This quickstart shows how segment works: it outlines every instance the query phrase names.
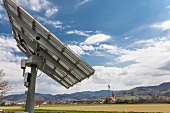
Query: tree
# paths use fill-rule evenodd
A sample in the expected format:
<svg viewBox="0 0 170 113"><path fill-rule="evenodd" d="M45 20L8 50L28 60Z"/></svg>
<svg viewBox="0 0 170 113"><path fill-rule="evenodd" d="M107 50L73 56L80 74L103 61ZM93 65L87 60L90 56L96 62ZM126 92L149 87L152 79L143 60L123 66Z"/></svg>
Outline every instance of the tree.
<svg viewBox="0 0 170 113"><path fill-rule="evenodd" d="M10 85L9 81L5 80L3 80L3 76L4 78L5 74L1 68L0 70L0 99L4 97L7 93L7 92L11 90L12 88L11 83Z"/></svg>
<svg viewBox="0 0 170 113"><path fill-rule="evenodd" d="M42 96L40 94L35 100L35 104L39 106L39 108L42 103L43 105L44 100Z"/></svg>

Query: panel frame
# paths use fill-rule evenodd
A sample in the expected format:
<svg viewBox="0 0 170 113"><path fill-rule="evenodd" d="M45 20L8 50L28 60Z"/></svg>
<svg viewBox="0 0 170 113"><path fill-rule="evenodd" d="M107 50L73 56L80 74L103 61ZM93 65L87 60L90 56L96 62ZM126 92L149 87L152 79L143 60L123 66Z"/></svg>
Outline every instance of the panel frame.
<svg viewBox="0 0 170 113"><path fill-rule="evenodd" d="M43 68L39 68L39 69L53 79L58 82L62 85L67 88L69 88L87 78L93 75L95 71L92 67L83 60L67 46L62 42L53 34L47 29L42 25L27 12L20 6L15 2L12 0L3 0L4 4L3 5L7 12L14 35L15 40L16 38L18 48L29 58L31 55L36 54L41 55L45 60L43 61L47 61L51 63L52 65L46 62L44 62L44 70ZM39 45L40 51L37 51L37 45ZM35 39L39 36L40 40Z"/></svg>

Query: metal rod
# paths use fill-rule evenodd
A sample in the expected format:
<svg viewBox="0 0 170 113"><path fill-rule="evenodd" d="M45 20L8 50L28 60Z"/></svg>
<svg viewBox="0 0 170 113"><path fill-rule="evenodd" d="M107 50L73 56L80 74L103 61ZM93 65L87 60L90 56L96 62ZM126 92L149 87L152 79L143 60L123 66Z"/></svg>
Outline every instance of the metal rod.
<svg viewBox="0 0 170 113"><path fill-rule="evenodd" d="M23 76L24 78L25 70L25 69L23 69Z"/></svg>
<svg viewBox="0 0 170 113"><path fill-rule="evenodd" d="M27 97L26 102L25 112L32 113L34 113L34 108L35 94L35 88L36 80L37 72L37 68L36 70L37 66L36 65L32 65L31 68L31 72L30 83L29 84Z"/></svg>

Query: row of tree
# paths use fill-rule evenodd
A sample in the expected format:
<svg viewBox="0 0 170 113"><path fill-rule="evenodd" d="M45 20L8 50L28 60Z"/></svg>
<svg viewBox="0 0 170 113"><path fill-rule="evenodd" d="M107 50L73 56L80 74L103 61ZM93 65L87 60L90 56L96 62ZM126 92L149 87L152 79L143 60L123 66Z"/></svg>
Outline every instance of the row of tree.
<svg viewBox="0 0 170 113"><path fill-rule="evenodd" d="M137 99L128 99L130 100L124 99L126 100L118 99L117 98L116 103L121 103L119 104L123 103L121 104L125 103L130 104L145 103L166 103L170 104L170 97L168 98L163 97L159 97L155 98L156 97L147 98L149 97L145 98L140 97Z"/></svg>

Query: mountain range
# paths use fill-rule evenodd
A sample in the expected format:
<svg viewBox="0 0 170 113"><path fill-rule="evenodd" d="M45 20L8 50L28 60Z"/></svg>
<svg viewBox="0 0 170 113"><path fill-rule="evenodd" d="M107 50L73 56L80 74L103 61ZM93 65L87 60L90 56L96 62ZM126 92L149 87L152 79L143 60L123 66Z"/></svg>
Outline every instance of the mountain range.
<svg viewBox="0 0 170 113"><path fill-rule="evenodd" d="M109 96L113 93L112 92L117 96L115 97L121 97L126 95L127 96L154 96L152 95L170 97L170 82L166 82L156 86L138 87L129 90L115 91L104 90L98 91L90 91L78 92L70 94L59 94L55 95L49 94L42 94L36 93L36 98L40 96L46 101L47 100L59 100L57 101L64 100L82 100L97 99ZM9 95L2 99L9 101L20 101L25 100L26 96L26 94L17 94L13 95Z"/></svg>

